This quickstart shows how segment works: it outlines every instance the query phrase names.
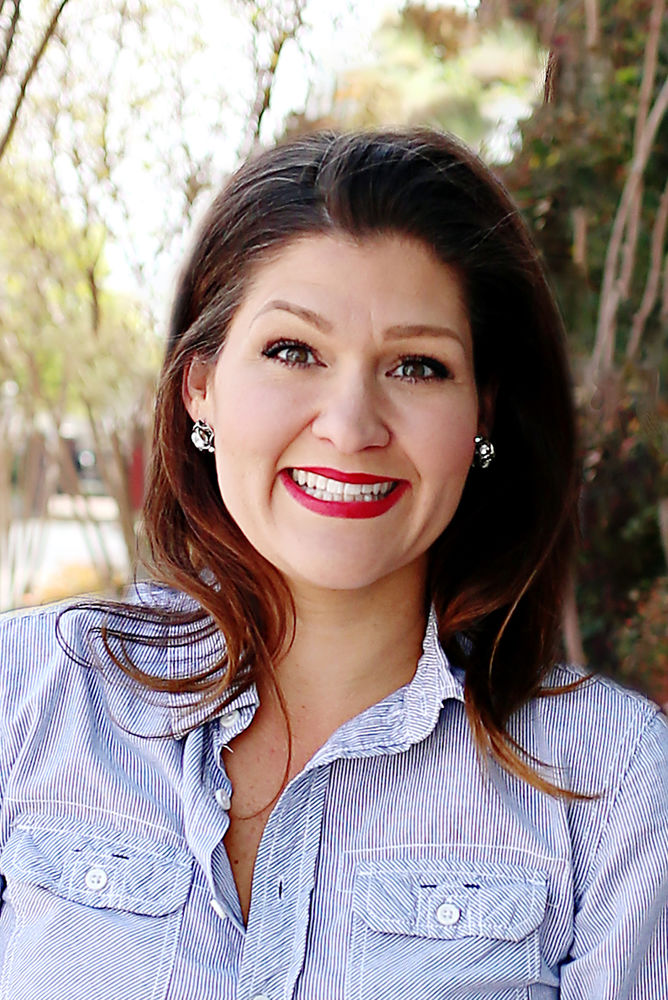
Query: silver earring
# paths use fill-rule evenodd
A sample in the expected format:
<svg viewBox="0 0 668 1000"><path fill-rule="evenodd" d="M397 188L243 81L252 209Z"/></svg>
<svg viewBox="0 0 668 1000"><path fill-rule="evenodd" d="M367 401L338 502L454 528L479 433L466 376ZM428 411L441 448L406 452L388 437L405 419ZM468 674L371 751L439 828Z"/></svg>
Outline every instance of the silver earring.
<svg viewBox="0 0 668 1000"><path fill-rule="evenodd" d="M191 435L192 442L199 451L212 453L215 451L214 444L214 430L205 420L197 420L194 425Z"/></svg>
<svg viewBox="0 0 668 1000"><path fill-rule="evenodd" d="M476 435L474 439L475 447L473 467L485 470L493 463L495 456L495 450L492 443L487 437L480 435Z"/></svg>

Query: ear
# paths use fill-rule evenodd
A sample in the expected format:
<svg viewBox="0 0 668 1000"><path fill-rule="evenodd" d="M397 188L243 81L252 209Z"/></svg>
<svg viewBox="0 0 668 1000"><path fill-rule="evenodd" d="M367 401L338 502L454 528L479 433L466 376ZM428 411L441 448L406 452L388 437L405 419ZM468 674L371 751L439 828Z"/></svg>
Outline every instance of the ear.
<svg viewBox="0 0 668 1000"><path fill-rule="evenodd" d="M480 393L479 397L478 420L478 433L488 438L492 437L493 432L494 416L498 385L494 384L485 387Z"/></svg>
<svg viewBox="0 0 668 1000"><path fill-rule="evenodd" d="M206 419L209 410L210 396L210 381L212 370L210 363L194 357L184 371L182 383L182 397L186 408L193 421L200 419Z"/></svg>

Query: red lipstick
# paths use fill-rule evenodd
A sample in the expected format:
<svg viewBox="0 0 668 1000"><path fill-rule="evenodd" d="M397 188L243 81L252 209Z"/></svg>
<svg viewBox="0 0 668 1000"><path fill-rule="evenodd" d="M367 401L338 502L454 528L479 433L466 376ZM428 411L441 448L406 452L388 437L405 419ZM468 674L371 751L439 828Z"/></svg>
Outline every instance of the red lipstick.
<svg viewBox="0 0 668 1000"><path fill-rule="evenodd" d="M355 501L323 500L312 496L296 483L288 469L283 469L280 474L280 478L289 494L303 506L316 513L326 516L353 519L366 519L380 516L391 509L406 491L409 485L406 480L395 480L387 477L358 473L344 473L338 470L319 467L300 467L299 471L322 476L340 482L346 482L358 485L378 483L392 483L396 484L392 490L383 496L372 500Z"/></svg>

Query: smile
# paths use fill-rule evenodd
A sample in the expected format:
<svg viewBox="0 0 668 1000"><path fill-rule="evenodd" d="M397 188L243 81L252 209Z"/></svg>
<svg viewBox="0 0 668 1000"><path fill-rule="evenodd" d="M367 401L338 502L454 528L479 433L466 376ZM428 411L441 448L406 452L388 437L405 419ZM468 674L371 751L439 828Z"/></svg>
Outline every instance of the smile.
<svg viewBox="0 0 668 1000"><path fill-rule="evenodd" d="M327 516L360 519L379 516L393 507L408 487L407 481L382 478L360 473L342 473L337 470L292 468L282 470L280 477L290 495L308 509Z"/></svg>
<svg viewBox="0 0 668 1000"><path fill-rule="evenodd" d="M373 502L385 496L397 486L396 481L380 481L365 483L357 483L349 481L341 481L323 476L303 469L291 469L290 474L294 482L302 488L304 492L313 497L330 502Z"/></svg>

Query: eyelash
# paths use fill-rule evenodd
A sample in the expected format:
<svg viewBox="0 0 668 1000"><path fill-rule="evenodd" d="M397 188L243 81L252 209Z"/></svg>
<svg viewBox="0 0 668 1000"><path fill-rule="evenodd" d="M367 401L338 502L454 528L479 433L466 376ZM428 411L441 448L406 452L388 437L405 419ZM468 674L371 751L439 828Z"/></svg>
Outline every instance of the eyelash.
<svg viewBox="0 0 668 1000"><path fill-rule="evenodd" d="M446 365L431 356L412 355L401 358L389 374L388 377L401 379L406 382L415 384L423 382L440 381L452 378L452 374ZM262 356L275 360L286 367L304 369L321 363L316 359L314 351L309 345L299 340L280 340L269 345L263 349ZM432 371L431 375L417 376L404 376L391 374L397 369L410 364L419 364ZM292 361L280 356L281 352L296 348L307 352L311 359L307 361Z"/></svg>

